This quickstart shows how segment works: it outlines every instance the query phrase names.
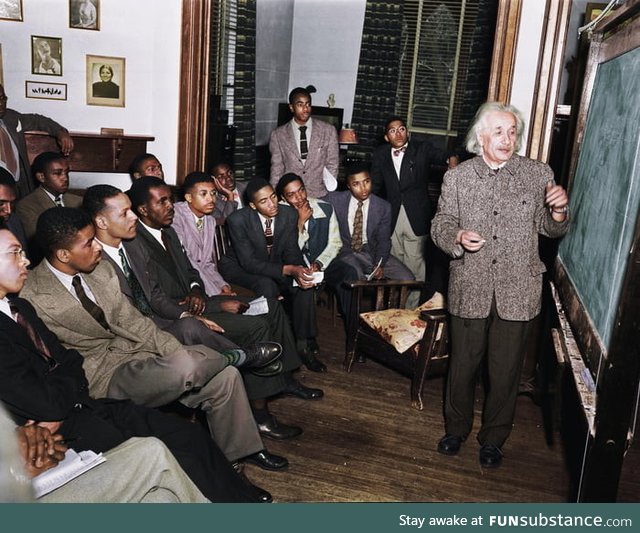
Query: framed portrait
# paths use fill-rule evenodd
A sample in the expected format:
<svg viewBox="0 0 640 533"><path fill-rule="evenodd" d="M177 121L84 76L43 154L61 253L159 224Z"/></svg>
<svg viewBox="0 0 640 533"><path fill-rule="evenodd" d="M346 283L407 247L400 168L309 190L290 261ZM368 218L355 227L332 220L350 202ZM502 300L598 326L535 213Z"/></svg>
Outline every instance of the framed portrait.
<svg viewBox="0 0 640 533"><path fill-rule="evenodd" d="M52 83L32 81L27 80L25 83L25 96L29 98L55 100L67 100L67 84L57 83Z"/></svg>
<svg viewBox="0 0 640 533"><path fill-rule="evenodd" d="M86 55L86 96L88 105L108 106L117 107L125 107L125 58L90 55Z"/></svg>
<svg viewBox="0 0 640 533"><path fill-rule="evenodd" d="M22 0L0 0L0 20L23 21L23 15Z"/></svg>
<svg viewBox="0 0 640 533"><path fill-rule="evenodd" d="M31 36L32 74L41 75L45 75L62 76L62 38L39 36Z"/></svg>
<svg viewBox="0 0 640 533"><path fill-rule="evenodd" d="M100 0L69 0L69 27L72 28L90 30L100 30Z"/></svg>

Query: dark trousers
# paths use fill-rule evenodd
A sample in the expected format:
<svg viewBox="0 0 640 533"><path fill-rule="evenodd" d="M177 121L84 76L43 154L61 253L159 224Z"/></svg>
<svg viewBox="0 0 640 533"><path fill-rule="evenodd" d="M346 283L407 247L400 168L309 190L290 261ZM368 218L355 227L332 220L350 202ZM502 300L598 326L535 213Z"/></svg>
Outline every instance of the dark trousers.
<svg viewBox="0 0 640 533"><path fill-rule="evenodd" d="M485 319L467 319L451 316L450 330L452 347L450 358L445 401L445 424L447 433L466 438L472 429L475 390L478 376L485 354L487 359L488 379L488 389L485 393L485 402L482 418L482 425L477 438L481 445L490 444L501 447L511 432L515 411L519 380L525 346L531 321L511 321L503 320L498 316L494 302L489 317Z"/></svg>
<svg viewBox="0 0 640 533"><path fill-rule="evenodd" d="M208 499L214 502L257 502L256 493L242 481L221 451L200 425L191 423L183 419L154 410L136 405L129 401L103 399L92 402L91 406L74 409L61 426L60 433L67 439L75 439L72 446L76 451L89 450L104 452L116 446L131 437L156 437L164 443L193 482Z"/></svg>

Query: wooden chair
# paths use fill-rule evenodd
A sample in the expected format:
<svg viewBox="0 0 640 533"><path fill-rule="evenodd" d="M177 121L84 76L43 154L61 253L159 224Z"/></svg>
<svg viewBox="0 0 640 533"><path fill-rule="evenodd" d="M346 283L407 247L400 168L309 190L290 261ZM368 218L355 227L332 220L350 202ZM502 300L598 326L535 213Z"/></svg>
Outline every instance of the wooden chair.
<svg viewBox="0 0 640 533"><path fill-rule="evenodd" d="M423 389L427 375L441 373L446 370L449 350L448 341L448 313L443 309L431 309L420 312L419 318L427 323L421 339L404 352L400 353L374 329L367 324L360 316L362 303L366 292L373 291L375 300L373 307L375 311L404 308L409 292L422 287L422 283L414 281L396 281L384 280L371 282L359 281L348 283L352 290L352 307L347 330L346 352L343 365L347 373L351 371L357 355L361 355L381 362L411 377L411 406L419 410L423 409Z"/></svg>

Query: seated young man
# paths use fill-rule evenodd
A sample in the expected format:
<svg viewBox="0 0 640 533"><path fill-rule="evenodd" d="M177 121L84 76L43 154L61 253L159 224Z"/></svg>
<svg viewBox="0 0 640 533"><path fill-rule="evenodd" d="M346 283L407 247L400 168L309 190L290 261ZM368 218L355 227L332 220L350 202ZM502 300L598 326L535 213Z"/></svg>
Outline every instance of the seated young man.
<svg viewBox="0 0 640 533"><path fill-rule="evenodd" d="M235 180L234 171L228 163L217 163L211 169L210 174L213 178L215 183L217 194L217 199L213 214L218 224L224 224L228 215L245 206L243 195L246 187L246 183L239 183Z"/></svg>
<svg viewBox="0 0 640 533"><path fill-rule="evenodd" d="M269 493L251 485L240 477L216 445L199 426L182 419L124 401L109 399L95 399L89 395L89 383L83 369L84 358L78 351L64 347L40 319L32 305L26 300L16 296L22 290L28 275L27 267L29 263L17 239L9 230L0 229L0 400L8 410L17 425L23 425L29 421L61 435L65 440L73 440L75 451L92 450L97 453L105 452L132 437L154 436L160 439L172 452L184 470L209 501L232 502L271 501ZM93 247L86 243L85 255L93 254ZM106 330L102 335L109 338L115 335ZM94 320L88 313L85 318L87 322Z"/></svg>
<svg viewBox="0 0 640 533"><path fill-rule="evenodd" d="M256 178L248 183L245 193L250 205L233 213L227 219L226 225L232 246L220 261L219 270L227 281L250 289L257 294L273 298L282 298L289 309L299 354L303 361L312 365L318 350L316 339L317 335L317 326L313 287L314 283L312 269L306 265L297 240L297 212L291 207L279 204L273 188L264 179Z"/></svg>
<svg viewBox="0 0 640 533"><path fill-rule="evenodd" d="M212 437L230 460L235 462L264 452L264 447L251 412L240 373L231 364L236 354L224 352L225 357L203 345L184 346L171 335L159 329L151 320L140 313L121 292L118 279L111 265L101 260L101 250L90 218L83 210L69 208L52 208L41 215L36 232L47 259L34 269L23 290L23 295L37 310L42 319L66 346L81 351L91 394L120 399L129 399L141 405L156 407L178 400L188 407L199 408L204 412Z"/></svg>
<svg viewBox="0 0 640 533"><path fill-rule="evenodd" d="M355 165L349 169L347 180L347 190L329 193L324 199L333 205L339 225L342 247L326 274L327 282L337 282L334 270L346 263L355 270L358 279L364 279L369 275L372 279L415 280L414 276L409 269L391 254L391 204L371 193L372 183L366 165ZM337 291L344 316L349 316L349 291L339 287Z"/></svg>
<svg viewBox="0 0 640 533"><path fill-rule="evenodd" d="M156 156L150 153L144 153L136 156L132 161L129 167L129 172L132 182L144 176L155 176L164 181L164 174L162 165L159 161Z"/></svg>

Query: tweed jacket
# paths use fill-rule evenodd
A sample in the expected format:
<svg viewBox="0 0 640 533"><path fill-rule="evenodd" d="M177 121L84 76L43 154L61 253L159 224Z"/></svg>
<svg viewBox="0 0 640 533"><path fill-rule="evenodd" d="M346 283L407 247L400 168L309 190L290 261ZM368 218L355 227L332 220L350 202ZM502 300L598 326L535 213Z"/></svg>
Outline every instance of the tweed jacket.
<svg viewBox="0 0 640 533"><path fill-rule="evenodd" d="M386 199L391 205L391 229L395 228L401 205L404 207L412 229L415 235L421 236L429 234L429 229L434 210L428 195L429 165L438 162L445 163L446 155L428 142L420 143L409 141L402 159L399 178L394 166L391 145L387 143L377 148L372 157L371 176L373 193Z"/></svg>
<svg viewBox="0 0 640 533"><path fill-rule="evenodd" d="M390 203L372 194L369 197L369 208L367 216L367 244L365 249L370 255L374 265L382 257L382 266L386 264L389 258L391 249L391 208ZM339 226L342 243L342 248L337 258L347 253L352 253L351 242L351 232L349 231L348 216L349 203L352 196L350 191L331 192L326 198L334 207Z"/></svg>
<svg viewBox="0 0 640 533"><path fill-rule="evenodd" d="M215 258L216 220L212 215L204 215L204 230L200 231L196 228L194 215L186 202L179 202L174 205L175 214L172 226L180 239L183 247L191 264L198 272L204 283L205 292L210 296L218 295L224 286L228 285L217 269Z"/></svg>
<svg viewBox="0 0 640 533"><path fill-rule="evenodd" d="M78 350L84 357L84 368L89 384L90 394L95 397L106 397L108 384L115 370L126 361L145 359L152 356L173 354L185 348L171 335L161 330L149 319L141 314L121 291L118 278L111 265L102 260L93 272L82 276L94 295L97 303L103 310L110 330L106 330L90 315L53 274L45 261L31 272L21 293L36 309L39 317L67 348Z"/></svg>
<svg viewBox="0 0 640 533"><path fill-rule="evenodd" d="M282 176L287 173L294 173L303 179L308 195L315 198L323 198L328 192L323 180L323 169L326 168L337 180L339 163L339 149L336 129L331 125L318 119L312 119L311 137L308 141L308 155L304 163L300 156L299 148L296 143L292 129L291 121L275 129L271 134L269 146L271 157L271 163L270 182L274 189Z"/></svg>
<svg viewBox="0 0 640 533"><path fill-rule="evenodd" d="M17 204L16 211L22 222L28 240L33 238L36 232L36 228L38 217L45 211L50 208L55 207L55 203L47 194L42 187L38 187L36 190L21 199ZM65 207L77 208L82 205L82 197L70 193L64 193L62 199Z"/></svg>
<svg viewBox="0 0 640 533"><path fill-rule="evenodd" d="M24 131L43 131L55 137L62 131L67 131L64 127L51 119L42 115L36 114L22 114L12 109L7 109L1 120L3 120L12 139L17 148L19 156L20 172L20 178L17 184L18 190L18 197L21 198L25 196L35 189L37 184L31 174L27 148L24 136Z"/></svg>
<svg viewBox="0 0 640 533"><path fill-rule="evenodd" d="M547 270L538 255L538 233L553 238L561 237L568 229L568 218L562 223L554 221L544 203L545 187L554 177L549 165L514 154L496 176L480 155L446 172L436 215L432 221L431 235L436 245L451 257L448 303L449 310L454 316L473 319L486 318L489 314L494 295L499 316L505 320L528 321L540 312L543 273ZM486 238L486 243L478 252L470 253L454 242L461 229L474 231Z"/></svg>

